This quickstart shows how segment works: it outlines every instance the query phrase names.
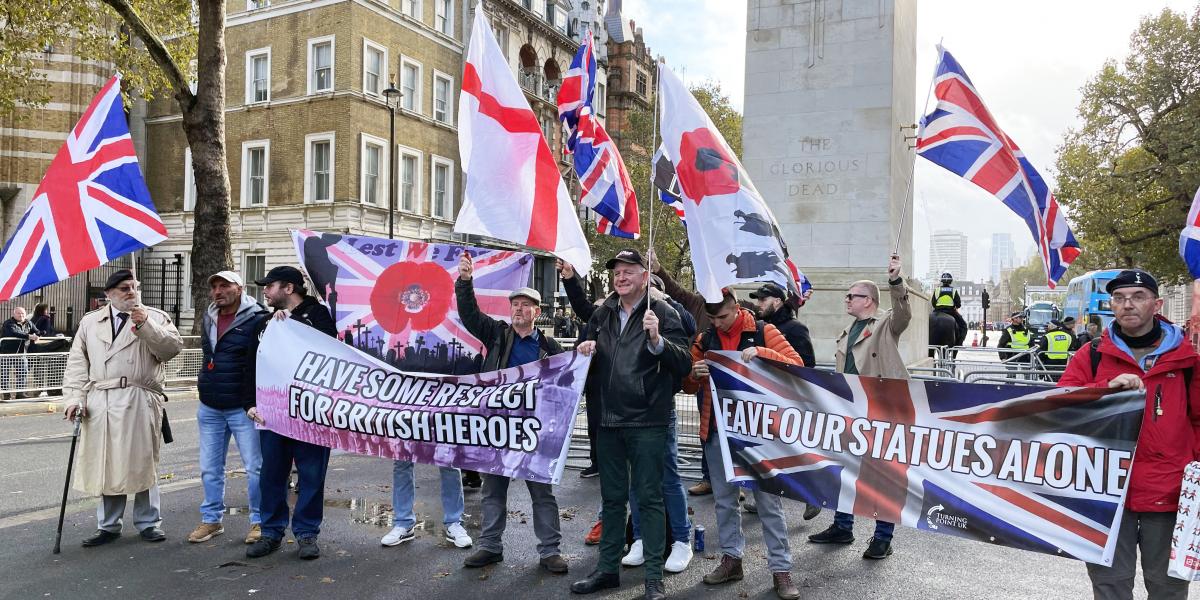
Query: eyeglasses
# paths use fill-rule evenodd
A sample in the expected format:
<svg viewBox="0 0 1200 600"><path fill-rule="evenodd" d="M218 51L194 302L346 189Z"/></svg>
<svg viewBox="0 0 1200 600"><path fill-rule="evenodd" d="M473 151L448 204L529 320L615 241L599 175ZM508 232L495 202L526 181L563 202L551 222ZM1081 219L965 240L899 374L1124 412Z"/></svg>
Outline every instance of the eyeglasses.
<svg viewBox="0 0 1200 600"><path fill-rule="evenodd" d="M1130 296L1118 295L1115 294L1111 296L1111 303L1114 305L1123 305L1131 302L1136 305L1142 305L1155 299L1156 297L1148 294L1138 293Z"/></svg>
<svg viewBox="0 0 1200 600"><path fill-rule="evenodd" d="M860 298L867 299L871 296L864 294L859 294L849 293L845 295L845 301L849 302L856 298Z"/></svg>

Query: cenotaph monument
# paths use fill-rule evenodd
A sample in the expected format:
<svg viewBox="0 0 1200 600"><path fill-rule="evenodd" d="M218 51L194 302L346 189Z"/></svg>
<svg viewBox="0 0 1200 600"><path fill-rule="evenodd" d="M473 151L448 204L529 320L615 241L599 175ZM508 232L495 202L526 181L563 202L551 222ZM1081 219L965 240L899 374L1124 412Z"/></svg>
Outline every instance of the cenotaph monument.
<svg viewBox="0 0 1200 600"><path fill-rule="evenodd" d="M797 315L811 330L818 363L833 361L836 337L853 319L845 313L844 296L850 282L866 278L881 284L881 308L889 308L886 268L900 232L899 249L906 277L913 276L912 199L905 199L915 155L906 136L916 135L910 126L916 122L915 87L916 0L748 0L744 118L744 168L775 214L793 260L815 285L814 295ZM926 356L929 301L909 285L913 319L902 338L902 356L911 364Z"/></svg>

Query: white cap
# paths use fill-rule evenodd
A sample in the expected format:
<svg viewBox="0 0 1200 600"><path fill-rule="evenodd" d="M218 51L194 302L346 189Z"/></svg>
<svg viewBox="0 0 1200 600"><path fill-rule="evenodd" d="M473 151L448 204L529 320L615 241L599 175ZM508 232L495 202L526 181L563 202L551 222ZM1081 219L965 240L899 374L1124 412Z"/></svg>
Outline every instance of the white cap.
<svg viewBox="0 0 1200 600"><path fill-rule="evenodd" d="M240 287L244 287L244 281L237 273L227 270L223 270L209 277L207 282L211 285L214 279L221 279L239 286Z"/></svg>

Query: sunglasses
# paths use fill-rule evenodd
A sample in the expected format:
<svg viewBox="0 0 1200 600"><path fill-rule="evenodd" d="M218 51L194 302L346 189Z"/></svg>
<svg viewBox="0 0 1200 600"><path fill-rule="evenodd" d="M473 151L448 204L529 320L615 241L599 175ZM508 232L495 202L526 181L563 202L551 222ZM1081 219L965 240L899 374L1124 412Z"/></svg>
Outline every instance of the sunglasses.
<svg viewBox="0 0 1200 600"><path fill-rule="evenodd" d="M855 298L861 298L865 299L870 298L870 295L849 293L845 295L845 299L847 302L851 301Z"/></svg>

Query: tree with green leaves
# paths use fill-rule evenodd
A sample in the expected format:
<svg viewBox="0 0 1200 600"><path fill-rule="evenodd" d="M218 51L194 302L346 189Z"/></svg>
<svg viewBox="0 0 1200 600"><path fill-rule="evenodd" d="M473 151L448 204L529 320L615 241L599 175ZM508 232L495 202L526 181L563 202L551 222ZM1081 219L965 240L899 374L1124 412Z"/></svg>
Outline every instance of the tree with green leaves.
<svg viewBox="0 0 1200 600"><path fill-rule="evenodd" d="M46 76L38 72L39 55L49 48L65 45L80 59L112 62L123 75L124 93L150 98L159 93L171 93L181 110L183 128L192 153L196 196L191 263L191 291L198 315L207 304L207 275L233 266L230 239L230 190L225 147L225 0L65 0L0 0L0 117L12 122L21 106L41 106L50 100ZM191 64L196 60L194 92Z"/></svg>
<svg viewBox="0 0 1200 600"><path fill-rule="evenodd" d="M1169 281L1185 278L1187 269L1177 255L1177 239L1200 180L1200 9L1190 17L1166 8L1159 14L1145 17L1131 37L1128 57L1121 63L1110 59L1084 87L1078 110L1082 125L1069 131L1058 151L1058 199L1067 209L1084 253L1075 261L1082 269L1142 267Z"/></svg>
<svg viewBox="0 0 1200 600"><path fill-rule="evenodd" d="M632 246L645 253L651 228L650 213L653 212L653 243L659 260L668 273L686 287L694 283L686 228L670 208L663 204L651 183L652 168L651 163L655 147L654 116L652 111L637 111L630 114L626 140L635 140L629 147L622 149L622 157L637 195L642 238L630 240L597 233L594 227L584 229L592 249L594 271L603 279L602 265L621 249ZM742 116L734 107L718 82L707 81L691 87L691 91L740 159L742 151Z"/></svg>

